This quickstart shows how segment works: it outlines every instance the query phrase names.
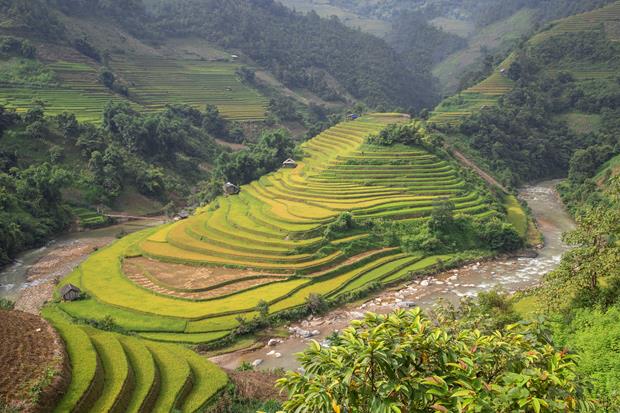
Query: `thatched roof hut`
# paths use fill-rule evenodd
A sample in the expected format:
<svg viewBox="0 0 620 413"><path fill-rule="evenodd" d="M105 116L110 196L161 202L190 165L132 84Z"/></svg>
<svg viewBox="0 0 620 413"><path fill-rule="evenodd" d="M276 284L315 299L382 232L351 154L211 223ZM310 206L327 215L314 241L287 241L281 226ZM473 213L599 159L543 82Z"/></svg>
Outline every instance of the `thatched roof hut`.
<svg viewBox="0 0 620 413"><path fill-rule="evenodd" d="M72 284L66 284L60 289L60 293L61 297L64 301L75 301L81 298L81 291L79 288Z"/></svg>

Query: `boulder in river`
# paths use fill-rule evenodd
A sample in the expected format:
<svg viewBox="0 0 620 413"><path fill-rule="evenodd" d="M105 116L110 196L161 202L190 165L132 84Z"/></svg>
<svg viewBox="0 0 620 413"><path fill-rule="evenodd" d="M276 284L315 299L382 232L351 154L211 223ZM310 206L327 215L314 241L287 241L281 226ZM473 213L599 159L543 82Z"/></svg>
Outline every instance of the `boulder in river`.
<svg viewBox="0 0 620 413"><path fill-rule="evenodd" d="M255 368L259 366L259 365L263 363L263 360L261 359L257 359L255 360L250 364Z"/></svg>

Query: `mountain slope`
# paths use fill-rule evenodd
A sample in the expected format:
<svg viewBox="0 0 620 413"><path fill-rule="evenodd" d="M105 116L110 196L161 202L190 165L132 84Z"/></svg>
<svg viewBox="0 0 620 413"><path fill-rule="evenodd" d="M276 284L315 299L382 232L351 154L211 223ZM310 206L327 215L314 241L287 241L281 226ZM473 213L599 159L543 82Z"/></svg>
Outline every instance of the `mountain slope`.
<svg viewBox="0 0 620 413"><path fill-rule="evenodd" d="M240 50L258 63L268 68L282 81L289 86L306 88L326 98L339 99L337 91L330 82L330 77L334 79L353 96L373 106L378 105L419 109L432 103L435 98L428 70L415 72L409 69L401 58L383 41L377 38L346 27L337 20L321 19L317 14L299 15L273 1L252 2L245 0L222 1L218 0L150 0L148 4L153 17L156 30L172 36L198 35L223 46Z"/></svg>
<svg viewBox="0 0 620 413"><path fill-rule="evenodd" d="M620 21L620 1L603 8L555 22L526 42L495 69L492 75L477 85L452 98L446 100L436 108L429 121L447 132L453 143L495 172L505 184L517 184L527 180L566 175L575 150L604 145L609 150L601 150L609 157L616 153L618 124L615 120L620 93L616 77L620 70L620 46L617 41ZM600 164L608 159L594 157L592 162ZM585 168L592 168L591 163L578 162Z"/></svg>

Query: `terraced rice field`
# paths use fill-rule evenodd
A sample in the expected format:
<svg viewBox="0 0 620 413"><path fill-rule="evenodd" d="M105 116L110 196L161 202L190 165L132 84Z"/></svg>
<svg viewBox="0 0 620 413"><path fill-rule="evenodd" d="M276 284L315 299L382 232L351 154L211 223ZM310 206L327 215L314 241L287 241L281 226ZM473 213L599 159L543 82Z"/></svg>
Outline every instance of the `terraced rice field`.
<svg viewBox="0 0 620 413"><path fill-rule="evenodd" d="M506 70L509 68L513 58L510 55L491 76L479 83L463 91L459 94L443 101L433 112L428 122L439 124L453 124L458 123L461 119L487 107L496 105L500 97L512 90L514 82L507 77Z"/></svg>
<svg viewBox="0 0 620 413"><path fill-rule="evenodd" d="M504 74L509 68L515 56L510 54L489 77L476 85L463 91L458 95L445 99L433 112L429 121L440 125L451 124L457 124L464 118L486 107L495 105L500 97L512 90L514 83ZM571 33L598 31L603 30L610 40L620 40L620 1L616 1L608 6L586 13L573 16L551 23L548 29L531 38L528 42L530 46L535 46L555 36ZM618 68L614 67L607 68L602 64L592 67L581 67L570 62L564 67L560 65L550 71L569 71L578 81L597 80L613 80L617 76Z"/></svg>
<svg viewBox="0 0 620 413"><path fill-rule="evenodd" d="M267 100L255 90L243 85L234 73L240 65L233 63L193 60L163 59L159 57L117 56L112 59L111 67L132 85L129 90L134 92L133 99L147 110L161 110L166 104L183 103L203 110L206 104L215 104L226 118L237 120L260 120L264 118Z"/></svg>
<svg viewBox="0 0 620 413"><path fill-rule="evenodd" d="M72 367L71 381L69 387L54 411L59 413L68 411L91 412L114 412L141 413L178 411L191 413L201 411L213 402L228 383L227 375L215 365L193 351L178 345L153 343L134 337L101 331L90 327L72 324L62 311L48 307L43 310L43 314L59 332L66 346Z"/></svg>
<svg viewBox="0 0 620 413"><path fill-rule="evenodd" d="M603 29L611 40L620 40L620 31L618 30L620 26L620 2L617 1L607 6L585 13L569 17L552 23L549 29L539 34L530 40L531 43L536 44L542 42L550 37L567 33L575 33L600 30Z"/></svg>
<svg viewBox="0 0 620 413"><path fill-rule="evenodd" d="M440 261L449 262L450 256L406 255L396 248L375 248L366 242L369 235L360 230L344 234L338 239L324 238L325 227L344 212L350 212L354 217L411 220L423 219L431 213L437 198L453 200L459 212L483 217L497 213L486 199L467 189L454 165L420 148L402 146L386 147L370 146L365 143L368 136L383 129L387 124L404 121L400 114L371 114L355 121L341 123L302 145L305 156L294 169L285 168L242 187L239 195L221 197L186 220L133 234L94 254L65 281L79 286L89 294L90 300L61 304L60 309L73 317L99 319L109 314L117 324L150 340L193 344L218 340L239 326L239 317L250 319L256 317L259 301L266 301L272 314L302 306L312 292L330 298L361 289L373 282L397 281L412 272L431 268Z"/></svg>
<svg viewBox="0 0 620 413"><path fill-rule="evenodd" d="M244 85L236 76L235 71L240 65L233 63L193 60L167 59L156 57L132 56L114 56L110 64L116 75L128 84L130 93L129 98L113 93L103 86L99 80L98 69L89 62L76 56L75 61L60 61L46 65L56 74L57 83L43 86L30 86L6 84L0 85L0 104L24 112L37 101L44 102L48 115L56 115L65 111L75 113L79 120L97 123L101 121L101 114L104 107L109 101L128 102L137 110L146 112L160 110L167 104L187 104L203 110L206 104L216 104L225 118L242 121L264 119L267 103L266 98L253 89Z"/></svg>

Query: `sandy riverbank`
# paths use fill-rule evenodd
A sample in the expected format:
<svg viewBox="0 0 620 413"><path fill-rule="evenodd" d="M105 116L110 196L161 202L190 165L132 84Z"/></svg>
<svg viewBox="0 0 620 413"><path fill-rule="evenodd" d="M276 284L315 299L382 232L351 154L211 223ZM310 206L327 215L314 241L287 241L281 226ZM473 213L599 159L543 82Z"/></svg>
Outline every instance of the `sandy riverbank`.
<svg viewBox="0 0 620 413"><path fill-rule="evenodd" d="M26 273L28 284L19 293L15 302L15 309L34 314L38 314L42 306L52 298L54 288L58 281L65 277L78 265L97 249L107 245L114 241L115 237L102 237L98 238L84 238L63 243L52 248L49 252L30 267Z"/></svg>

